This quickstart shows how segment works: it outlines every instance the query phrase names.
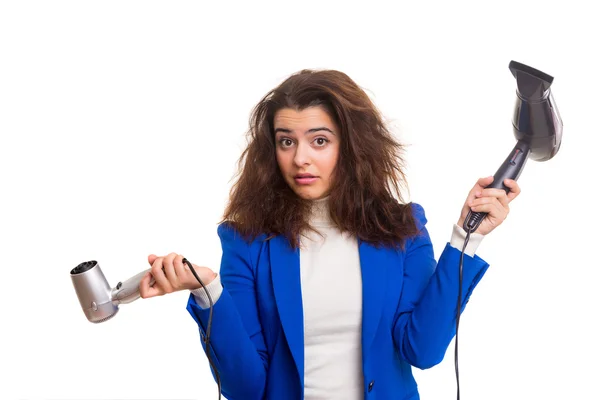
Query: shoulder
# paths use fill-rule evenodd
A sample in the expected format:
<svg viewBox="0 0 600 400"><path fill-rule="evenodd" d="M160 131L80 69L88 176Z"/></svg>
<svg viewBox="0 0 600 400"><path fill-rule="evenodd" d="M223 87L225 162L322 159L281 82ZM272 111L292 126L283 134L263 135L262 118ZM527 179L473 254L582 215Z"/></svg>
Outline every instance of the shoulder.
<svg viewBox="0 0 600 400"><path fill-rule="evenodd" d="M220 239L223 255L223 259L220 270L226 282L228 279L224 277L238 274L242 271L249 270L255 272L260 255L264 248L266 235L260 235L252 239L244 235L233 223L227 221L219 224L217 228L217 232Z"/></svg>
<svg viewBox="0 0 600 400"><path fill-rule="evenodd" d="M229 221L226 221L219 224L217 228L217 232L220 239L223 244L239 246L252 247L257 244L259 245L265 241L268 235L262 234L255 237L250 237L250 235L244 235L235 225L235 224Z"/></svg>
<svg viewBox="0 0 600 400"><path fill-rule="evenodd" d="M401 247L396 249L397 252L405 256L409 253L417 249L425 244L431 243L427 229L425 227L427 220L423 206L417 203L411 202L405 204L407 214L409 207L412 214L412 219L411 223L415 224L416 232L414 231L405 237Z"/></svg>
<svg viewBox="0 0 600 400"><path fill-rule="evenodd" d="M231 222L227 221L226 222L220 223L217 228L217 232L219 237L223 240L236 240L237 237L241 237L240 233Z"/></svg>
<svg viewBox="0 0 600 400"><path fill-rule="evenodd" d="M423 229L427 222L427 218L426 217L424 208L419 204L417 203L412 202L410 203L417 228L418 231L421 231Z"/></svg>

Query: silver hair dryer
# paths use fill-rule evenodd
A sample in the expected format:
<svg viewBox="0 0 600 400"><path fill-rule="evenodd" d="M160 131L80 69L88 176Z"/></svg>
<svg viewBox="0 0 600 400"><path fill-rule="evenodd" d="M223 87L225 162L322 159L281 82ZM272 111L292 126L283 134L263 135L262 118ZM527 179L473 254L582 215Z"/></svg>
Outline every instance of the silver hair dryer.
<svg viewBox="0 0 600 400"><path fill-rule="evenodd" d="M80 264L71 270L70 274L74 288L78 297L83 311L89 321L95 323L105 322L115 316L119 309L119 305L130 303L140 298L139 286L142 279L152 269L148 269L137 274L123 282L119 282L114 288L110 287L97 261L92 260ZM221 397L221 382L219 373L210 355L210 333L212 322L212 301L209 293L189 262L185 258L183 259L206 292L211 306L209 315L207 333L203 337L204 349L217 382L219 393L219 400ZM153 276L150 281L150 287L156 283Z"/></svg>
<svg viewBox="0 0 600 400"><path fill-rule="evenodd" d="M123 282L119 282L114 288L111 288L100 267L97 261L92 260L80 264L70 271L71 279L83 310L87 318L90 322L97 323L105 322L113 317L118 312L120 304L125 304L130 303L140 298L139 285L142 279L150 269L141 272ZM155 283L154 278L152 278L150 283L151 287Z"/></svg>

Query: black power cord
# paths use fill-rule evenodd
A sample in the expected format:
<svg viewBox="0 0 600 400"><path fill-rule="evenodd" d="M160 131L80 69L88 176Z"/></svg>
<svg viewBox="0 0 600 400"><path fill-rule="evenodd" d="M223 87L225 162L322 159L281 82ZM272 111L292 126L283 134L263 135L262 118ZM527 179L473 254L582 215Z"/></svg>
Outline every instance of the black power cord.
<svg viewBox="0 0 600 400"><path fill-rule="evenodd" d="M466 229L466 236L464 244L461 253L459 265L459 279L458 292L456 314L456 323L455 346L455 370L457 386L457 400L460 400L460 382L459 377L458 354L458 331L462 305L461 306L462 292L463 270L463 261L464 253L470 237L471 231L470 229Z"/></svg>
<svg viewBox="0 0 600 400"><path fill-rule="evenodd" d="M458 361L458 336L459 324L461 313L461 308L463 272L463 263L464 253L468 243L471 233L475 232L488 213L484 212L472 212L471 209L463 222L463 228L466 233L465 239L461 254L459 265L459 279L457 303L456 316L455 352L455 369L457 385L457 400L460 400L460 387Z"/></svg>
<svg viewBox="0 0 600 400"><path fill-rule="evenodd" d="M186 263L189 268L204 290L207 295L209 302L209 316L206 330L206 334L204 336L203 341L205 345L205 353L208 359L210 365L213 370L215 375L219 393L218 399L221 400L221 382L219 373L212 359L210 351L211 350L210 339L211 329L212 325L213 307L213 302L209 292L204 284L198 276L190 262L185 258L183 258L182 262Z"/></svg>

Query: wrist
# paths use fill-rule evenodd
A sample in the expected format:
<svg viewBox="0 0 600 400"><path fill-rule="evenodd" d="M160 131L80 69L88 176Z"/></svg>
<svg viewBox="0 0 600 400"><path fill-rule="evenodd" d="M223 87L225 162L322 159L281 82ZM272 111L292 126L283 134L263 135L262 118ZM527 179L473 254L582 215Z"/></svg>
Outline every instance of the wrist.
<svg viewBox="0 0 600 400"><path fill-rule="evenodd" d="M466 232L462 226L456 223L453 227L450 243L451 246L456 248L461 251L464 246L464 243L466 239ZM477 233L471 233L469 241L465 249L465 254L473 257L477 249L481 243L484 237L484 235Z"/></svg>
<svg viewBox="0 0 600 400"><path fill-rule="evenodd" d="M192 295L193 294L197 304L204 309L208 308L212 301L213 305L219 299L223 289L222 285L220 281L220 275L215 273L215 277L209 283L205 283L205 288L201 287L191 290Z"/></svg>
<svg viewBox="0 0 600 400"><path fill-rule="evenodd" d="M202 290L202 285L206 286L207 286L214 282L218 275L216 272L210 271L209 272L202 274L197 273L198 277L202 283L203 284L201 284L195 276L192 276L192 280L188 289L191 290L195 290L199 289Z"/></svg>

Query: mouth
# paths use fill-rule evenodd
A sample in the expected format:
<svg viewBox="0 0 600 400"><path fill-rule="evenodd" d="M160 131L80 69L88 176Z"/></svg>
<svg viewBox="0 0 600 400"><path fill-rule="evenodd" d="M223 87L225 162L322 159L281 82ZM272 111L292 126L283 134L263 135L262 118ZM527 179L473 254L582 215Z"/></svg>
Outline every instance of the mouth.
<svg viewBox="0 0 600 400"><path fill-rule="evenodd" d="M294 176L294 179L296 183L302 185L306 185L314 183L318 178L319 177L309 174L298 174Z"/></svg>

